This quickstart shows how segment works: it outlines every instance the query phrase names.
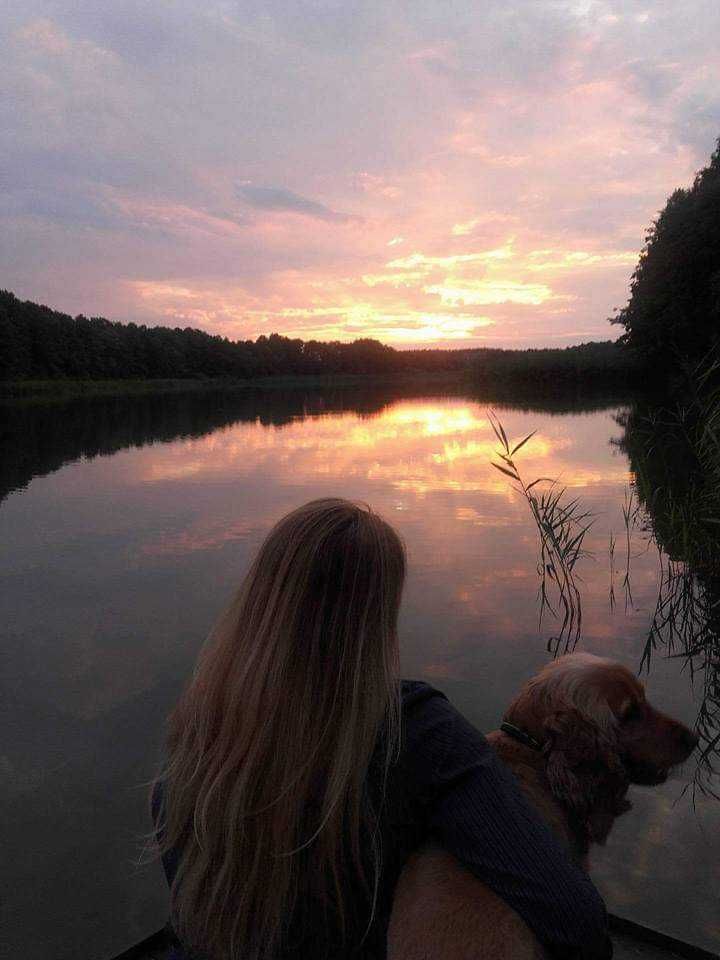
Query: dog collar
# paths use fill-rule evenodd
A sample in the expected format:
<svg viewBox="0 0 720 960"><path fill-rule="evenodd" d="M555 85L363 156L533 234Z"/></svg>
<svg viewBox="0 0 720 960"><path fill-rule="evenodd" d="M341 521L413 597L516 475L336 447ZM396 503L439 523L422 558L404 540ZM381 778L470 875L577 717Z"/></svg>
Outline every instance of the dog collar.
<svg viewBox="0 0 720 960"><path fill-rule="evenodd" d="M519 742L539 752L543 751L543 745L528 733L507 721L503 721L500 726L500 730L504 732Z"/></svg>

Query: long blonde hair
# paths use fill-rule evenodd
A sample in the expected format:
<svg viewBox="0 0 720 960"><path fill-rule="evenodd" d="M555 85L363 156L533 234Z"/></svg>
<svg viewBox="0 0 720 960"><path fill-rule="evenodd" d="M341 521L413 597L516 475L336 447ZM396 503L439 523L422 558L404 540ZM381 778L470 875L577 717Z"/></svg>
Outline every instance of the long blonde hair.
<svg viewBox="0 0 720 960"><path fill-rule="evenodd" d="M399 744L399 706L397 618L405 572L405 550L395 530L365 506L338 499L314 500L284 517L269 534L233 600L201 651L192 681L169 718L167 765L163 773L162 851L179 851L178 867L171 893L173 922L181 939L191 948L222 960L272 960L305 938L313 937L313 957L348 934L349 886L358 878L368 893L365 926L370 924L380 873L380 852L376 843L378 810L369 804L366 776L380 754L384 775Z"/></svg>

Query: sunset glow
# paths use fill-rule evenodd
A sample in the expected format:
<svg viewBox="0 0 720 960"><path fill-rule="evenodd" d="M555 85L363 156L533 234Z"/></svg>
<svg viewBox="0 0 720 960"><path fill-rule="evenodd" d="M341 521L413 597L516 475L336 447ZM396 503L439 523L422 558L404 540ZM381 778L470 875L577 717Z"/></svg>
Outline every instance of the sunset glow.
<svg viewBox="0 0 720 960"><path fill-rule="evenodd" d="M304 419L276 429L244 425L170 447L160 459L151 450L146 456L134 457L136 473L129 480L136 485L154 485L189 481L208 483L262 469L267 462L280 463L287 474L297 478L320 475L327 484L357 481L380 483L409 497L420 498L444 491L466 494L491 495L513 504L520 515L524 516L521 500L508 479L490 466L499 445L487 416L478 405L464 400L414 401L402 401L369 419L350 414ZM605 449L589 456L561 430L540 430L524 445L521 460L526 477L550 476L570 488L591 488L627 482L626 462L609 458ZM186 534L173 542L181 552L189 548ZM244 527L237 533L221 531L222 542L247 532ZM481 516L477 512L459 517L478 525ZM162 546L152 546L165 552L171 547L165 540Z"/></svg>
<svg viewBox="0 0 720 960"><path fill-rule="evenodd" d="M617 335L606 319L623 303L646 229L673 189L688 183L709 154L720 127L720 67L715 48L720 8L708 0L649 6L633 1L460 3L449 17L443 5L269 3L243 10L212 0L204 5L64 4L11 2L1 51L10 106L5 112L7 165L1 201L4 288L65 311L149 324L191 325L238 340L278 332L292 337L351 340L368 335L401 346L558 346Z"/></svg>

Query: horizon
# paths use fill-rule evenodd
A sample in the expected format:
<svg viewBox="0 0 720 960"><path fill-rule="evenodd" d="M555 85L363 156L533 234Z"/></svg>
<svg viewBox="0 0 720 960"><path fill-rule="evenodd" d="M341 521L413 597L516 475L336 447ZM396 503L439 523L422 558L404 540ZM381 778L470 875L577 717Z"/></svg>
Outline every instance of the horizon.
<svg viewBox="0 0 720 960"><path fill-rule="evenodd" d="M345 342L369 336L397 349L540 349L616 339L608 319L624 302L646 231L670 194L706 165L720 130L720 68L715 49L720 7L702 0L662 11L642 2L491 0L481 11L467 1L449 10L440 3L269 2L239 6L215 0L198 9L184 2L161 8L125 0L109 8L95 0L74 4L11 0L2 55L10 97L4 111L8 145L1 203L4 286L17 296L64 312L148 325L192 327L240 341L268 334Z"/></svg>
<svg viewBox="0 0 720 960"><path fill-rule="evenodd" d="M392 344L369 337L340 341L350 345L365 339L370 339L400 352L427 351L460 352L487 350L509 351L516 350L520 352L566 349L583 346L594 346L618 342L613 339L586 341L561 347L554 346L542 347L499 347L482 344L477 346L469 346L461 344L435 345ZM11 291L0 289L0 294L7 293L24 303L65 315L72 320L77 320L79 315L92 320L97 319L127 325L136 322L114 320L109 317L68 314L64 311L50 305L30 300L21 300ZM148 325L148 327L159 327L176 330L191 330L212 336L219 335L198 327L187 326L183 327L174 327L161 323ZM275 336L288 337L275 329L252 338L247 338L243 341L227 337L232 342L254 342L262 336L269 337ZM310 342L310 338L294 338ZM325 343L330 341L319 341Z"/></svg>

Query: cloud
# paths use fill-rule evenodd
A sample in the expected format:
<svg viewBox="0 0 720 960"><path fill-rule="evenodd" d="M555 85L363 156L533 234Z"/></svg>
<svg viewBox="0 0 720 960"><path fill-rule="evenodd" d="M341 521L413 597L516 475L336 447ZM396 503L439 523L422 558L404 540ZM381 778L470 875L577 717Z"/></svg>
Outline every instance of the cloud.
<svg viewBox="0 0 720 960"><path fill-rule="evenodd" d="M298 195L284 188L247 185L240 185L237 192L245 202L254 208L266 210L295 213L325 221L346 223L359 219L355 216L335 211L323 204Z"/></svg>
<svg viewBox="0 0 720 960"><path fill-rule="evenodd" d="M0 195L0 215L15 218L33 218L38 221L51 222L68 225L72 224L100 229L116 227L120 223L120 219L110 206L86 192L75 192L35 189L21 189Z"/></svg>
<svg viewBox="0 0 720 960"><path fill-rule="evenodd" d="M463 265L488 263L494 261L505 260L513 258L512 245L512 240L505 245L495 249L476 253L456 254L445 256L428 256L418 252L411 254L404 258L396 259L387 263L387 267L394 268L419 268L426 271L439 267L449 269Z"/></svg>
<svg viewBox="0 0 720 960"><path fill-rule="evenodd" d="M477 218L465 222L454 224L452 228L452 232L453 236L464 236L470 234L478 224L479 220Z"/></svg>
<svg viewBox="0 0 720 960"><path fill-rule="evenodd" d="M490 280L456 282L451 285L444 284L430 285L424 288L425 292L438 295L444 304L466 306L514 303L530 305L539 305L552 297L552 291L547 285L539 283L530 284L512 281Z"/></svg>

